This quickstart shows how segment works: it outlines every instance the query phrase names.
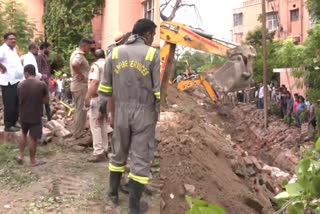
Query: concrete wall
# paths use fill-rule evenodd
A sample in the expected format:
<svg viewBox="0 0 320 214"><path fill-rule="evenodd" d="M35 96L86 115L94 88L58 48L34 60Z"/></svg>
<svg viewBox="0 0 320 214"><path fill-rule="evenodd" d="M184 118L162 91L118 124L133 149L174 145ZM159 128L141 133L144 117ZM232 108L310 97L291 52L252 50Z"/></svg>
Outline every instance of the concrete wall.
<svg viewBox="0 0 320 214"><path fill-rule="evenodd" d="M143 2L145 1L139 0L106 0L106 5L103 11L102 22L102 33L101 40L102 48L104 49L114 42L114 34L120 31L124 33L132 31L133 25L138 19L143 18ZM154 7L155 23L159 26L160 22L159 2L158 0L154 0ZM160 40L159 36L160 32L159 28L157 30L157 36L155 37L154 46L159 46Z"/></svg>
<svg viewBox="0 0 320 214"><path fill-rule="evenodd" d="M145 0L106 0L106 5L103 11L103 15L95 17L92 21L93 29L93 36L98 45L104 48L113 43L114 39L114 34L119 31L121 31L124 33L128 32L132 30L134 24L138 19L143 18L143 4ZM26 9L26 12L29 18L36 26L37 32L35 32L36 36L44 34L44 28L42 18L44 10L44 0L16 0L19 2L23 3ZM160 23L160 4L159 0L154 0L154 20L159 27ZM155 39L153 46L159 46L160 42L160 30L158 26Z"/></svg>
<svg viewBox="0 0 320 214"><path fill-rule="evenodd" d="M44 34L44 27L42 17L43 17L44 9L44 0L18 0L16 1L23 4L23 5L26 9L25 11L28 16L30 21L34 23L36 28L35 37L37 37Z"/></svg>
<svg viewBox="0 0 320 214"><path fill-rule="evenodd" d="M292 76L291 69L287 69L283 68L281 69L277 69L280 73L280 85L285 84L288 90L291 88L292 90L292 95L295 93L297 93L305 97L305 95L306 89L304 85L303 86L302 88L297 87L297 82L303 82L303 80L301 79L297 79ZM287 71L289 73L286 73L286 69Z"/></svg>
<svg viewBox="0 0 320 214"><path fill-rule="evenodd" d="M92 27L93 35L93 39L96 41L97 47L101 47L102 39L102 16L96 16L92 21Z"/></svg>

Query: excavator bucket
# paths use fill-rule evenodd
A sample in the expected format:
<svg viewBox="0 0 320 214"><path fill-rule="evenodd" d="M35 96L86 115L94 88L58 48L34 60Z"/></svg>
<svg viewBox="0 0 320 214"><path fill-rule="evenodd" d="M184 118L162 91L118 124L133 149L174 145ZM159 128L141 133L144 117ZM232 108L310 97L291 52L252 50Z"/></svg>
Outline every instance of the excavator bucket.
<svg viewBox="0 0 320 214"><path fill-rule="evenodd" d="M248 87L252 82L252 77L253 73L252 64L257 52L255 50L252 46L244 45L243 46L239 46L228 51L229 61L223 65L220 69L213 73L207 74L205 75L205 79L209 82L214 89L220 92L228 92L233 91L242 90Z"/></svg>

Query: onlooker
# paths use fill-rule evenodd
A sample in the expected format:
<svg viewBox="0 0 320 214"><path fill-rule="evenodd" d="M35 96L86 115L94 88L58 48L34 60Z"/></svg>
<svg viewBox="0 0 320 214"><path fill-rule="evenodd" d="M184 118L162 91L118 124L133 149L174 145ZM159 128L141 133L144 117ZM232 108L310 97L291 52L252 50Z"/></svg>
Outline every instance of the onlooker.
<svg viewBox="0 0 320 214"><path fill-rule="evenodd" d="M45 82L47 85L50 77L51 76L49 62L48 64L47 58L49 55L51 50L51 46L49 43L45 42L40 45L40 50L37 56L36 56L39 72L40 72L42 76L42 80L45 81Z"/></svg>
<svg viewBox="0 0 320 214"><path fill-rule="evenodd" d="M286 114L288 117L292 117L291 116L293 112L293 109L294 101L290 92L288 92L287 95L287 99L286 104L287 108L286 110Z"/></svg>
<svg viewBox="0 0 320 214"><path fill-rule="evenodd" d="M281 114L281 118L284 118L287 114L286 109L287 111L287 96L288 92L286 88L287 87L282 87L280 93L281 93L280 96L280 102Z"/></svg>
<svg viewBox="0 0 320 214"><path fill-rule="evenodd" d="M72 77L71 86L71 90L73 98L75 103L74 124L74 139L78 139L82 136L85 126L86 121L87 111L84 107L85 96L87 92L88 84L88 76L90 68L89 64L84 54L90 52L92 41L87 39L82 39L79 46L72 54L70 58L70 68Z"/></svg>
<svg viewBox="0 0 320 214"><path fill-rule="evenodd" d="M62 90L63 88L62 81L63 83L62 76L59 76L56 82L57 84L57 86L56 97L60 100L62 96Z"/></svg>
<svg viewBox="0 0 320 214"><path fill-rule="evenodd" d="M31 43L28 48L29 52L28 53L21 56L22 65L25 66L29 64L32 64L35 68L36 74L36 78L41 79L41 73L39 73L38 65L37 63L37 59L36 59L38 54L39 48L37 44L35 43Z"/></svg>
<svg viewBox="0 0 320 214"><path fill-rule="evenodd" d="M54 76L52 75L51 77L50 75L48 87L49 89L49 93L51 97L54 97L56 93L57 89L57 83Z"/></svg>
<svg viewBox="0 0 320 214"><path fill-rule="evenodd" d="M263 83L260 83L259 86L260 86L258 90L258 109L263 109L264 107L264 90Z"/></svg>
<svg viewBox="0 0 320 214"><path fill-rule="evenodd" d="M22 81L18 86L19 106L20 116L20 120L22 128L22 132L23 136L19 146L19 150L20 152L17 158L18 163L23 163L25 147L27 143L27 135L29 134L30 138L29 145L29 150L31 165L34 166L45 164L45 162L40 160L36 160L36 154L37 140L41 139L42 133L42 123L41 119L43 111L43 103L48 102L48 92L47 87L45 83L35 78L35 68L32 64L24 66L24 73L26 80Z"/></svg>
<svg viewBox="0 0 320 214"><path fill-rule="evenodd" d="M308 99L308 95L306 95L305 103L307 108L308 111L310 106L310 101Z"/></svg>
<svg viewBox="0 0 320 214"><path fill-rule="evenodd" d="M72 100L72 93L71 95L70 85L71 81L67 74L63 74L62 88L63 100L67 101L70 104Z"/></svg>
<svg viewBox="0 0 320 214"><path fill-rule="evenodd" d="M304 98L301 96L299 96L298 99L299 103L296 114L297 114L297 125L300 129L301 127L303 118L302 117L303 114L302 113L306 110L306 106Z"/></svg>
<svg viewBox="0 0 320 214"><path fill-rule="evenodd" d="M293 112L296 114L298 106L299 106L299 96L296 92L294 95L294 105Z"/></svg>
<svg viewBox="0 0 320 214"><path fill-rule="evenodd" d="M96 61L92 64L91 69L89 76L89 84L88 91L86 95L85 102L86 107L90 107L89 113L90 123L90 127L92 134L94 151L93 152L93 157L88 160L90 162L99 162L107 160L106 156L108 151L108 125L106 120L102 120L101 124L97 124L97 120L99 115L99 99L97 91L99 86L100 81L104 71L105 61L105 55L103 49L98 49L94 52Z"/></svg>
<svg viewBox="0 0 320 214"><path fill-rule="evenodd" d="M40 44L40 50L37 56L36 57L39 73L41 73L41 78L46 84L48 88L49 81L50 75L51 77L49 62L48 64L47 57L49 56L51 49L51 44L46 42L44 42ZM49 122L51 119L51 111L49 102L45 104L45 105L46 114Z"/></svg>
<svg viewBox="0 0 320 214"><path fill-rule="evenodd" d="M16 34L12 32L4 34L4 44L0 48L0 85L2 89L2 94L4 109L4 119L5 131L16 132L20 130L20 126L17 123L19 117L18 104L19 103L17 93L17 87L18 83L24 79L23 73L23 69L20 58L17 53L15 48L16 44Z"/></svg>
<svg viewBox="0 0 320 214"><path fill-rule="evenodd" d="M316 104L311 104L313 105L310 105L308 113L308 125L312 125L313 129L316 129L316 118L315 114Z"/></svg>

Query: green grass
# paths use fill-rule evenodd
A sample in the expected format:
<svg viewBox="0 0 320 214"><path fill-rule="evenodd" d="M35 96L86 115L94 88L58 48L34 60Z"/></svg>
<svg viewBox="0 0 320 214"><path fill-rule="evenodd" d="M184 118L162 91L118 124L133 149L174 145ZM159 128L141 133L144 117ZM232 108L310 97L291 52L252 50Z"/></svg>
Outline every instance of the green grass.
<svg viewBox="0 0 320 214"><path fill-rule="evenodd" d="M0 184L9 185L14 188L16 187L18 188L23 185L27 185L39 179L38 175L30 171L29 162L29 155L28 148L26 148L25 153L25 165L17 165L15 158L19 152L18 145L10 144L0 143ZM37 149L37 157L43 158L44 157L48 157L53 155L62 148L61 147L53 144L54 145L40 146Z"/></svg>
<svg viewBox="0 0 320 214"><path fill-rule="evenodd" d="M15 161L14 159L18 153L18 151L19 151L17 146L12 144L6 144L0 143L0 166L1 168L9 164L9 165L14 163Z"/></svg>

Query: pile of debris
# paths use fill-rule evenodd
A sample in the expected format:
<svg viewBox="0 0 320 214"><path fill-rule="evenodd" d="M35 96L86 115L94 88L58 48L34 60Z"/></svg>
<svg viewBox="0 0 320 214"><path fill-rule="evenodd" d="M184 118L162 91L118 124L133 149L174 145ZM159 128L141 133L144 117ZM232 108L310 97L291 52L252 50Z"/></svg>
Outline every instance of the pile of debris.
<svg viewBox="0 0 320 214"><path fill-rule="evenodd" d="M72 124L73 120L73 115L69 114L69 110L62 102L55 98L51 98L50 105L52 113L52 117L51 121L47 121L46 114L44 110L43 125L43 135L41 141L43 143L47 143L52 141L53 137L61 138L65 139L72 136L71 129ZM2 100L1 98L0 109L0 141L10 143L18 143L21 138L21 132L12 133L8 132L4 132L3 115L3 109Z"/></svg>
<svg viewBox="0 0 320 214"><path fill-rule="evenodd" d="M304 124L301 130L293 126L290 126L286 124L280 119L275 116L269 115L268 130L264 130L263 117L263 110L256 109L255 105L238 105L232 112L233 119L231 124L229 124L229 128L233 141L238 143L242 148L250 153L250 154L260 158L266 163L270 165L279 167L283 170L293 173L298 160L300 147L301 143L308 144L312 142L304 142L305 136L307 136L308 129L307 124Z"/></svg>
<svg viewBox="0 0 320 214"><path fill-rule="evenodd" d="M227 213L273 213L272 203L271 202L274 195L279 192L282 180L290 178L290 174L283 171L278 168L269 166L258 158L244 150L238 143L233 141L231 135L225 130L228 119L223 117L213 108L208 108L209 105L202 100L203 104L193 96L189 96L185 93L178 92L175 88L169 87L168 96L169 108L162 108L160 124L161 131L160 154L161 160L160 175L163 182L161 211L169 214L185 212L188 208L184 195L190 195L197 198L201 198L210 202L218 204L226 209Z"/></svg>

